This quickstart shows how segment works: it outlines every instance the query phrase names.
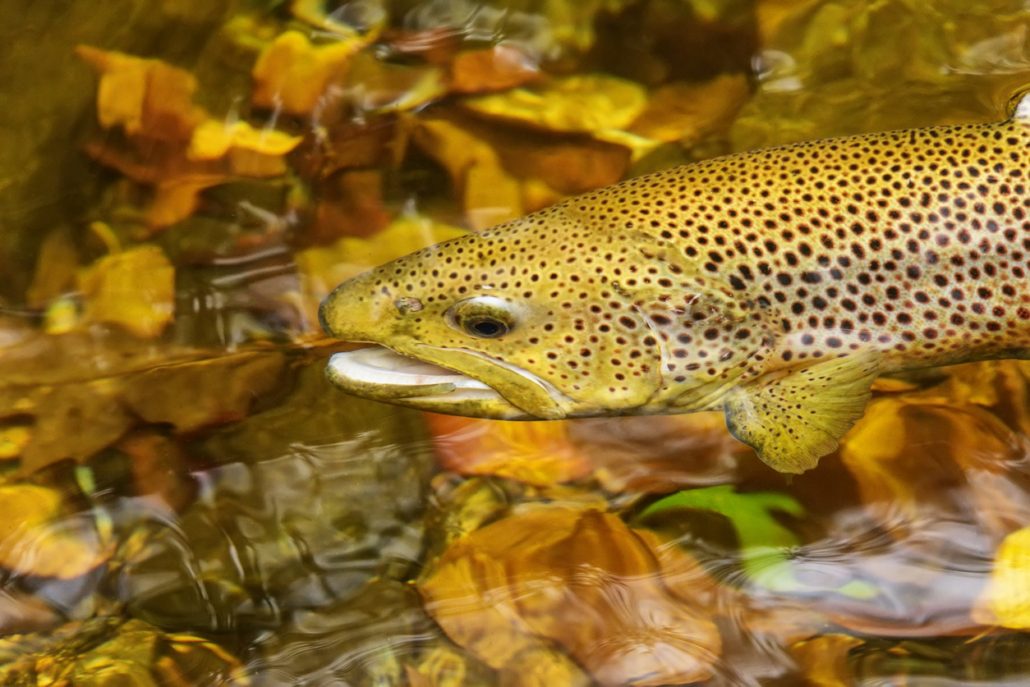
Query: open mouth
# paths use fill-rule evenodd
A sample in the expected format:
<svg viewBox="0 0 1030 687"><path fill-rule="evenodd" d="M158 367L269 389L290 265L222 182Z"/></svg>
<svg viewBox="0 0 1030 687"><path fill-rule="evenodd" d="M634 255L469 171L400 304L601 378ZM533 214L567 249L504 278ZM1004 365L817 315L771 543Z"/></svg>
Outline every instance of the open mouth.
<svg viewBox="0 0 1030 687"><path fill-rule="evenodd" d="M485 383L454 371L429 363L400 355L382 346L365 348L333 355L328 362L328 374L332 382L344 389L360 395L386 400L420 399L425 400L445 398L449 401L500 399L500 395Z"/></svg>

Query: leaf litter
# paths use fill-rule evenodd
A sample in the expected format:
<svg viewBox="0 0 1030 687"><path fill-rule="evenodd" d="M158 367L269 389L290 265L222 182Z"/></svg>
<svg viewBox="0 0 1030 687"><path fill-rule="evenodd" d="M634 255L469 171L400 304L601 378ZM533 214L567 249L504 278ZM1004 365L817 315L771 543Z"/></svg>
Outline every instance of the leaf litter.
<svg viewBox="0 0 1030 687"><path fill-rule="evenodd" d="M1026 11L1014 1L990 10L889 2L633 3L361 2L340 6L297 0L269 12L244 11L209 28L208 48L198 60L83 45L65 47L96 73L95 127L82 150L112 176L79 223L45 231L33 261L22 261L25 317L0 319L0 501L8 511L0 537L0 565L48 626L57 607L106 608L105 575L127 575L139 597L119 600L162 627L132 618L64 626L48 645L38 634L7 634L11 676L33 664L72 682L99 660L117 675L156 671L163 683L193 679L184 656L241 681L239 657L257 646L258 627L239 629L229 651L190 631L210 611L289 631L280 644L263 644L264 664L319 677L378 680L383 684L660 684L755 678L747 666L777 664L770 651L795 658L766 676L845 685L866 651L911 656L899 673L943 665L961 652L941 637L1027 628L1029 370L1025 363L1001 362L956 367L931 377L879 381L877 397L832 460L790 485L772 482L710 416L512 424L353 409L370 427L322 446L325 426L290 444L291 429L307 427L304 411L332 391L296 372L336 346L317 333L317 303L340 281L411 250L485 227L653 167L761 145L855 131L980 118L1028 73L1018 34ZM395 514L371 520L300 495L316 507L286 523L240 496L267 466L282 487L348 456L381 456L359 479L388 479L382 445L434 447L438 472L427 487L413 466ZM383 580L343 572L358 559L371 521L395 552L374 566ZM203 581L163 564L182 541L208 564ZM376 656L326 662L303 648L308 634L334 642L338 656ZM628 52L612 26L646 26L653 39ZM226 571L249 541L263 553L241 580ZM378 602L411 623L352 624ZM84 585L84 597L33 595L49 579ZM155 513L185 529L158 537L141 513ZM276 275L250 257L262 251L289 256ZM158 592L134 565L175 579ZM192 316L204 306L217 314L202 336ZM976 585L947 562L974 561ZM76 658L64 647L89 636L89 647ZM905 654L904 636L929 642ZM270 294L286 309L257 308ZM311 577L309 559L333 572ZM718 36L726 53L704 54ZM422 643L399 639L418 626ZM256 193L267 182L282 193ZM930 95L884 98L899 91Z"/></svg>

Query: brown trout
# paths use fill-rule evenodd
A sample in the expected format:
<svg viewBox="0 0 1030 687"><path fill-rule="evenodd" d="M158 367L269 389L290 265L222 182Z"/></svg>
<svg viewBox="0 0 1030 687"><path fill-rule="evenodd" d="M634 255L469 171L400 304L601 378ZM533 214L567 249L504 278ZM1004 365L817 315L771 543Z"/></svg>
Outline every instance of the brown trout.
<svg viewBox="0 0 1030 687"><path fill-rule="evenodd" d="M1030 358L1030 94L1014 100L1007 122L896 131L817 141L733 155L642 176L575 198L494 228L417 251L341 284L320 307L323 326L334 337L378 346L332 356L328 371L331 381L351 393L432 411L497 419L552 419L594 416L664 414L722 409L731 432L779 472L800 473L814 466L861 415L877 374L1001 357Z"/></svg>

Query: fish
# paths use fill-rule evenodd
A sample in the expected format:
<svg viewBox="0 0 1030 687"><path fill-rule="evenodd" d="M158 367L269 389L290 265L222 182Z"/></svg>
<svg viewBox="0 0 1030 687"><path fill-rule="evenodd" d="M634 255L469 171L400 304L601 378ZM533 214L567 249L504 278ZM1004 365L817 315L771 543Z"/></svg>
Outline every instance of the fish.
<svg viewBox="0 0 1030 687"><path fill-rule="evenodd" d="M350 279L331 292L320 306L320 323L331 337L373 346L335 354L326 365L330 381L351 394L435 412L509 421L723 411L729 431L776 471L795 475L814 467L862 415L877 376L977 360L1030 357L1030 90L1012 99L1005 121L890 131L813 141L728 155L641 176L573 198L501 225L425 248Z"/></svg>

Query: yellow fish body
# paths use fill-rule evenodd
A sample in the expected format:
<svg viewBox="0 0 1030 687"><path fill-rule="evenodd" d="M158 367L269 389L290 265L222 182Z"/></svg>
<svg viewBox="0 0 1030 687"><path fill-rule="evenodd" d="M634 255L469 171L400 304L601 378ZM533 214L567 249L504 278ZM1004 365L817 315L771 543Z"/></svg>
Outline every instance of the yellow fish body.
<svg viewBox="0 0 1030 687"><path fill-rule="evenodd" d="M380 345L332 357L329 378L351 393L438 412L505 419L536 419L724 410L730 430L777 470L796 474L815 466L863 412L873 379L881 373L981 359L1030 356L1030 106L1029 95L1016 100L1008 122L906 130L811 142L729 156L635 178L570 200L500 226L424 249L343 283L321 305L322 326L337 338Z"/></svg>

